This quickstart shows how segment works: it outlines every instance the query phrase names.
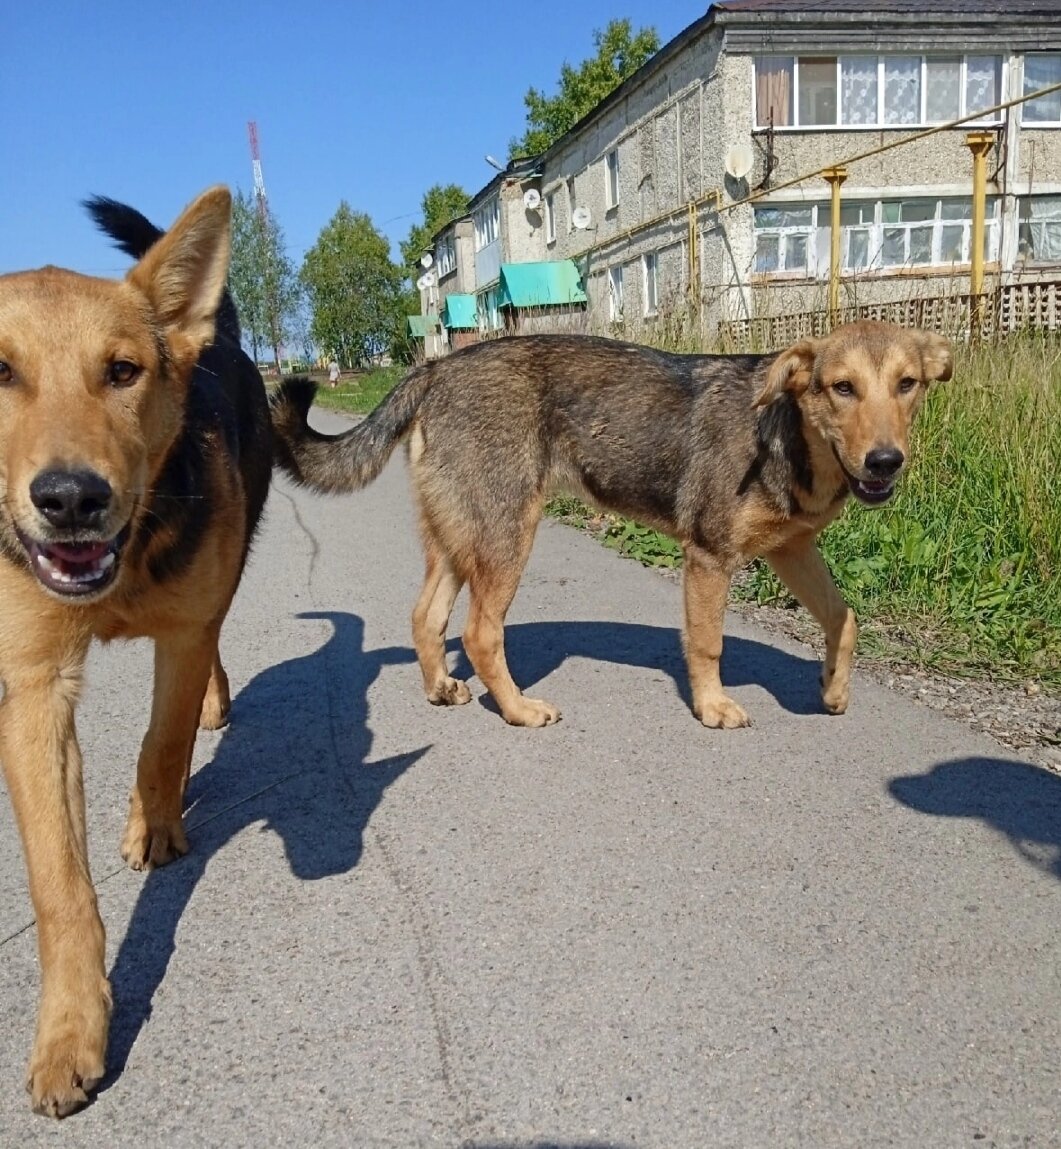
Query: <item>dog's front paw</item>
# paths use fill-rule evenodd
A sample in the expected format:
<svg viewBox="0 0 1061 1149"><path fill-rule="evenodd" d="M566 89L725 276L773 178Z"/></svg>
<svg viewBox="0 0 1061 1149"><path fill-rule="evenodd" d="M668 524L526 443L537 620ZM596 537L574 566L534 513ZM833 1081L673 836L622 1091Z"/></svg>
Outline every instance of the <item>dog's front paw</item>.
<svg viewBox="0 0 1061 1149"><path fill-rule="evenodd" d="M440 706L463 705L470 702L472 695L466 683L452 677L446 677L428 693L428 699L431 704Z"/></svg>
<svg viewBox="0 0 1061 1149"><path fill-rule="evenodd" d="M561 714L558 708L551 704L541 700L520 696L516 705L503 713L504 720L512 725L534 728L542 727L556 723L560 720Z"/></svg>
<svg viewBox="0 0 1061 1149"><path fill-rule="evenodd" d="M39 1114L56 1118L65 1117L87 1104L91 1092L103 1076L111 1000L109 986L104 978L101 989L88 1004L82 1004L62 1012L60 1021L53 1023L41 1023L30 1062L26 1084L33 1110Z"/></svg>
<svg viewBox="0 0 1061 1149"><path fill-rule="evenodd" d="M733 729L751 726L750 719L743 708L724 694L700 702L694 706L694 713L704 726L711 728Z"/></svg>
<svg viewBox="0 0 1061 1149"><path fill-rule="evenodd" d="M133 870L148 870L164 865L188 852L188 844L181 817L171 821L149 822L141 811L133 809L129 816L121 848L122 857Z"/></svg>

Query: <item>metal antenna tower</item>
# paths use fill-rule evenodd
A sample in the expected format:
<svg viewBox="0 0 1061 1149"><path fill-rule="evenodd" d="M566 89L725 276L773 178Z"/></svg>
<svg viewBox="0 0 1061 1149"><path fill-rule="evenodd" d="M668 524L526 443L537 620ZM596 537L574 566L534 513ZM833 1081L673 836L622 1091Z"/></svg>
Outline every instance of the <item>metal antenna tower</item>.
<svg viewBox="0 0 1061 1149"><path fill-rule="evenodd" d="M254 189L257 207L260 219L264 226L267 219L268 213L267 201L261 162L257 126L255 121L249 121L247 126L252 160Z"/></svg>

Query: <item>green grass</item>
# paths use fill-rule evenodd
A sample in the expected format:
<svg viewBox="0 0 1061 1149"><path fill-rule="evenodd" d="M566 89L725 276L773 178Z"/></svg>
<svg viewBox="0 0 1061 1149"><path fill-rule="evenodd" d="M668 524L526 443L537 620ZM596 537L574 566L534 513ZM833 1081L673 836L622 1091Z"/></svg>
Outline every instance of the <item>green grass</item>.
<svg viewBox="0 0 1061 1149"><path fill-rule="evenodd" d="M330 389L325 376L315 377L319 384L315 400L318 405L333 410L358 414L366 414L375 408L402 378L408 368L401 366L393 366L372 369L363 373L342 376L339 387Z"/></svg>

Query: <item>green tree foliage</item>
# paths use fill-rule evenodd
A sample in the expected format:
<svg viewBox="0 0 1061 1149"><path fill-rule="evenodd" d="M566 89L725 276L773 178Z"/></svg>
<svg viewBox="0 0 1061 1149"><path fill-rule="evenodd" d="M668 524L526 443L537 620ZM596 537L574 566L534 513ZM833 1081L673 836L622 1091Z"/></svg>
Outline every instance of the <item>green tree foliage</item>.
<svg viewBox="0 0 1061 1149"><path fill-rule="evenodd" d="M403 269L407 277L414 282L421 273L420 258L429 247L433 236L444 226L465 213L470 197L464 189L454 184L445 185L435 184L424 194L421 205L423 222L413 225L410 229L407 238L400 243Z"/></svg>
<svg viewBox="0 0 1061 1149"><path fill-rule="evenodd" d="M422 357L424 348L423 340L412 336L408 329L407 316L421 313L421 298L419 290L412 286L406 286L402 291L399 298L399 305L394 324L389 339L390 352L394 363L409 364Z"/></svg>
<svg viewBox="0 0 1061 1149"><path fill-rule="evenodd" d="M302 300L301 284L293 264L288 255L282 229L271 212L263 220L252 195L238 191L233 199L232 238L229 285L239 313L242 328L256 361L262 349L271 348L276 365L280 366L280 347L297 333Z"/></svg>
<svg viewBox="0 0 1061 1149"><path fill-rule="evenodd" d="M375 356L390 348L402 309L402 271L391 261L389 241L376 229L368 215L353 211L344 200L303 260L301 278L309 297L311 317L310 332L317 347L327 355L335 354L343 367L364 366Z"/></svg>
<svg viewBox="0 0 1061 1149"><path fill-rule="evenodd" d="M511 140L509 148L509 158L537 154L545 150L642 65L659 49L659 36L654 28L642 28L635 34L629 19L614 19L603 31L595 30L592 36L597 53L576 68L565 62L562 66L558 92L550 97L532 86L524 97L527 114L527 127L523 137Z"/></svg>

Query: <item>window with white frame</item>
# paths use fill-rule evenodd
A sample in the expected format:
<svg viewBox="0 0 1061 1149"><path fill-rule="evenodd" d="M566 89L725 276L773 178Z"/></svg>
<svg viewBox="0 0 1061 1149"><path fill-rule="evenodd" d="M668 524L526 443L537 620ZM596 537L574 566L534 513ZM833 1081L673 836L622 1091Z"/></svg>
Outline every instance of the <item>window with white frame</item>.
<svg viewBox="0 0 1061 1149"><path fill-rule="evenodd" d="M619 196L619 153L617 148L606 154L606 182L605 193L606 207L610 209L618 206Z"/></svg>
<svg viewBox="0 0 1061 1149"><path fill-rule="evenodd" d="M438 277L442 278L454 271L456 267L454 246L452 237L448 237L436 243L435 258Z"/></svg>
<svg viewBox="0 0 1061 1149"><path fill-rule="evenodd" d="M1019 206L1019 236L1018 249L1021 257L1030 262L1061 262L1061 196L1044 196L1022 197Z"/></svg>
<svg viewBox="0 0 1061 1149"><path fill-rule="evenodd" d="M642 261L643 303L643 313L646 318L656 315L658 311L658 254L653 252L643 254Z"/></svg>
<svg viewBox="0 0 1061 1149"><path fill-rule="evenodd" d="M500 218L499 199L495 196L477 209L474 213L473 218L475 251L479 251L498 239Z"/></svg>
<svg viewBox="0 0 1061 1149"><path fill-rule="evenodd" d="M477 295L476 300L478 327L481 332L490 332L498 330L502 325L497 289L495 287Z"/></svg>
<svg viewBox="0 0 1061 1149"><path fill-rule="evenodd" d="M971 262L972 205L968 199L923 197L877 201L851 200L841 204L841 261L844 271L886 271L909 267L944 267ZM830 204L759 206L754 211L755 246L754 271L759 274L792 274L823 278L829 274ZM984 255L987 261L997 260L1000 230L998 199L990 198L986 207Z"/></svg>
<svg viewBox="0 0 1061 1149"><path fill-rule="evenodd" d="M815 231L816 205L754 207L755 248L754 269L758 274L810 272L809 246Z"/></svg>
<svg viewBox="0 0 1061 1149"><path fill-rule="evenodd" d="M550 192L544 197L545 217L546 242L550 244L556 241L555 192Z"/></svg>
<svg viewBox="0 0 1061 1149"><path fill-rule="evenodd" d="M1061 82L1061 54L1027 53L1024 57L1024 73L1023 94L1025 95ZM1061 124L1061 90L1022 104L1022 122L1033 124Z"/></svg>
<svg viewBox="0 0 1061 1149"><path fill-rule="evenodd" d="M760 127L856 127L911 126L946 122L998 105L1002 97L1002 55L954 55L950 56L853 54L837 56L758 56L755 61L756 124ZM992 123L1000 116L996 111L985 118Z"/></svg>
<svg viewBox="0 0 1061 1149"><path fill-rule="evenodd" d="M612 322L622 321L623 315L623 272L622 265L610 268L608 273L609 293L609 315Z"/></svg>

